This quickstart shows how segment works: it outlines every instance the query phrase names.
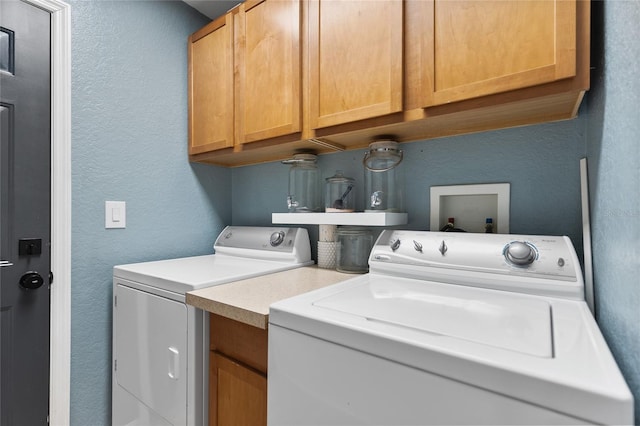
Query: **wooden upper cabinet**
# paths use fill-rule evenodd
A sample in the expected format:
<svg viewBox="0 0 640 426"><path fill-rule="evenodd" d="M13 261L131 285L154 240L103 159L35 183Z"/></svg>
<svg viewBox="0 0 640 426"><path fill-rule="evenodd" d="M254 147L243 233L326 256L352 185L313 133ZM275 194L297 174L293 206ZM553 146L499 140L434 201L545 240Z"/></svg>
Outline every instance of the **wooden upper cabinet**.
<svg viewBox="0 0 640 426"><path fill-rule="evenodd" d="M293 134L301 132L302 123L301 88L301 17L300 0L248 0L240 6L236 20L236 47L235 60L237 72L236 85L236 127L239 144Z"/></svg>
<svg viewBox="0 0 640 426"><path fill-rule="evenodd" d="M427 9L423 11L426 26L430 31L424 44L428 86L432 89L425 92L425 106L436 105L498 93L556 81L576 76L576 0L537 0L505 1L501 0L465 1L436 0L422 3Z"/></svg>
<svg viewBox="0 0 640 426"><path fill-rule="evenodd" d="M399 0L364 1L360 0L309 0L309 78L310 128L315 129L371 118L402 111L403 107L403 2Z"/></svg>
<svg viewBox="0 0 640 426"><path fill-rule="evenodd" d="M233 23L231 14L227 14L215 20L189 37L188 48L189 61L188 82L189 104L189 154L191 155L234 146L233 77Z"/></svg>
<svg viewBox="0 0 640 426"><path fill-rule="evenodd" d="M189 46L189 151L191 160L231 166L279 160L303 149L320 153L362 148L382 134L393 135L396 140L403 142L573 118L589 85L590 47L590 0L247 0L191 36Z"/></svg>

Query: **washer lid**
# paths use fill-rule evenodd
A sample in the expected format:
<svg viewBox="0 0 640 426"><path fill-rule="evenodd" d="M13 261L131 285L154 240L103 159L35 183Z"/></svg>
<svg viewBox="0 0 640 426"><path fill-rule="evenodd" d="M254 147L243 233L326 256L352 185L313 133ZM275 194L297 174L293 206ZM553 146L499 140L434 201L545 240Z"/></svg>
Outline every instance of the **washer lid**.
<svg viewBox="0 0 640 426"><path fill-rule="evenodd" d="M428 293L424 291L424 283L406 280L391 283L387 280L371 280L370 285L353 287L312 303L316 306L363 317L369 321L383 323L402 328L411 329L435 335L446 336L535 356L549 358L553 357L553 345L551 315L551 308L548 302L508 293L491 293L455 286L433 286Z"/></svg>
<svg viewBox="0 0 640 426"><path fill-rule="evenodd" d="M180 294L206 287L254 277L304 266L310 263L295 263L280 261L254 259L221 254L209 255L163 260L124 265L114 266L114 277L125 279Z"/></svg>

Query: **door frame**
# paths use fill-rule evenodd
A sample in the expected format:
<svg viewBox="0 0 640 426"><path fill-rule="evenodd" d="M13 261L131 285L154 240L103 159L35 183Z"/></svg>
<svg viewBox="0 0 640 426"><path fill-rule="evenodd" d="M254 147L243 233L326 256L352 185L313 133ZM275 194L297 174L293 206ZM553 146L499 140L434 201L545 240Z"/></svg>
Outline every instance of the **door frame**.
<svg viewBox="0 0 640 426"><path fill-rule="evenodd" d="M51 17L51 269L55 274L50 294L51 299L50 326L50 360L49 419L50 425L70 425L70 371L71 315L71 144L71 12L70 5L60 0L22 0L50 13Z"/></svg>

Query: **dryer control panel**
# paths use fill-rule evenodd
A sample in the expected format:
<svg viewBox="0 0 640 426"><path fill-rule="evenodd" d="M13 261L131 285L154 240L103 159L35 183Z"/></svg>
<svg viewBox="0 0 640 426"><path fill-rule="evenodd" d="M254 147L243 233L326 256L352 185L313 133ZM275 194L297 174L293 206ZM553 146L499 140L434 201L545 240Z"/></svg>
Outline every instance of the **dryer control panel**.
<svg viewBox="0 0 640 426"><path fill-rule="evenodd" d="M369 263L371 271L431 280L436 280L458 284L565 297L584 300L584 288L581 270L575 251L568 237L500 234L457 233L400 230L385 230L380 235L370 254Z"/></svg>
<svg viewBox="0 0 640 426"><path fill-rule="evenodd" d="M298 263L310 262L311 256L310 241L306 228L231 226L227 226L219 235L214 244L215 253L224 253L255 258L289 260Z"/></svg>

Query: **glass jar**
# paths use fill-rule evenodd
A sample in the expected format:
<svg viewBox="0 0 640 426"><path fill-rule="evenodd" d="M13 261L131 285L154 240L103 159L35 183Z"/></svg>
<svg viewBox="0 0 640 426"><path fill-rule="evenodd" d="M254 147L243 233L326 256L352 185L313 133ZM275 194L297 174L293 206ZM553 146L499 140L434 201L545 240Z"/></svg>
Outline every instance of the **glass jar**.
<svg viewBox="0 0 640 426"><path fill-rule="evenodd" d="M355 186L354 179L343 175L341 171L336 171L335 175L326 179L325 190L325 212L353 212L355 209L354 184Z"/></svg>
<svg viewBox="0 0 640 426"><path fill-rule="evenodd" d="M373 244L373 239L372 232L366 228L356 227L339 227L337 231L336 268L337 271L347 273L364 273L368 272L368 260Z"/></svg>
<svg viewBox="0 0 640 426"><path fill-rule="evenodd" d="M403 184L402 170L399 166L403 159L403 153L398 147L398 143L390 140L373 142L369 146L369 150L365 155L363 162L365 174L364 178L365 184L365 211L370 211L403 212L404 207Z"/></svg>
<svg viewBox="0 0 640 426"><path fill-rule="evenodd" d="M289 175L289 190L287 198L287 204L289 212L317 212L321 211L322 205L322 201L320 186L320 172L317 166L317 156L313 154L295 154L292 159L282 161L283 164L291 164Z"/></svg>

